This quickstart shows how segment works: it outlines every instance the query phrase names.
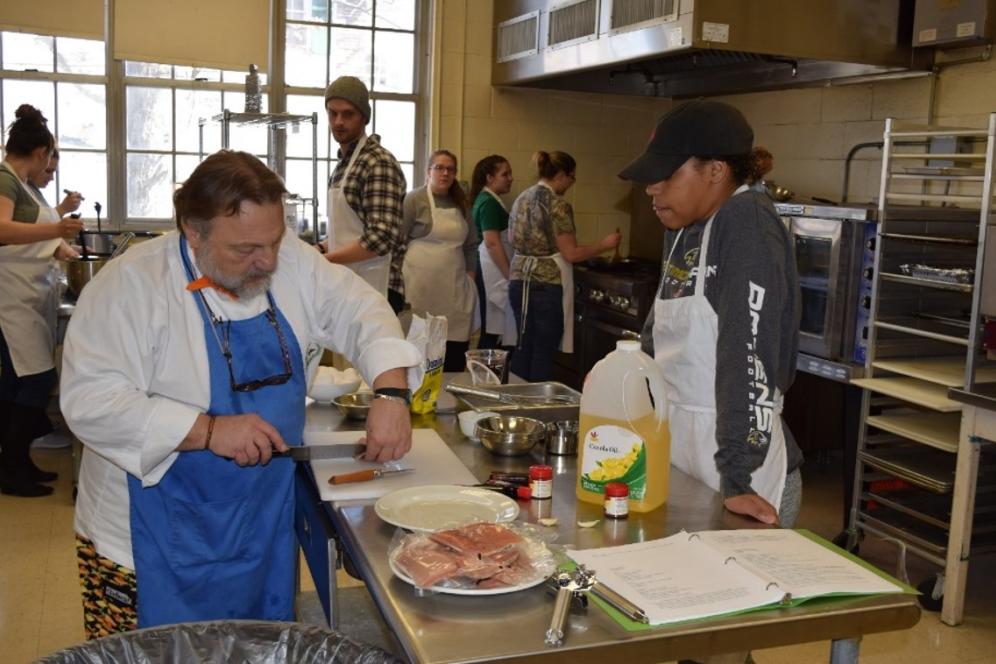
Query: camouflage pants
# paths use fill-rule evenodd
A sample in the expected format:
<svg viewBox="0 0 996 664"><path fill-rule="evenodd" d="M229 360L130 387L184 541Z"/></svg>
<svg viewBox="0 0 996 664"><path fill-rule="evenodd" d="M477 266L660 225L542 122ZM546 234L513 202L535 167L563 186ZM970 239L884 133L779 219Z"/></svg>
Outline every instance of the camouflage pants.
<svg viewBox="0 0 996 664"><path fill-rule="evenodd" d="M77 535L76 542L82 592L85 636L88 640L137 629L137 590L135 572L97 554L92 542Z"/></svg>

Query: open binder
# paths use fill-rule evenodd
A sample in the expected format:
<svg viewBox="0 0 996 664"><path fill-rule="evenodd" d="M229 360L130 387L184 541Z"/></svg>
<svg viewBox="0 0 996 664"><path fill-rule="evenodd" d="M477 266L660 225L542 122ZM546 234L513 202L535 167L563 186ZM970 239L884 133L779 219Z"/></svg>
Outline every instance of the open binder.
<svg viewBox="0 0 996 664"><path fill-rule="evenodd" d="M683 531L667 538L622 546L567 552L574 561L596 571L597 580L643 611L650 626L668 624L765 608L795 605L816 597L915 592L910 588L807 531L771 530L737 530L688 533ZM629 629L640 629L640 624L622 618L620 622Z"/></svg>

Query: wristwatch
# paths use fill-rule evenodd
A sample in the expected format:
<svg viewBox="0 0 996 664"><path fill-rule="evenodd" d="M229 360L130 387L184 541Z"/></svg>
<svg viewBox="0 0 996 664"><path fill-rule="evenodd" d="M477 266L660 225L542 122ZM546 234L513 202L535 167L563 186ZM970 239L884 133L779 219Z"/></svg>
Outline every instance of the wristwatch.
<svg viewBox="0 0 996 664"><path fill-rule="evenodd" d="M412 399L411 390L404 388L382 387L374 390L374 397L389 400L410 407Z"/></svg>

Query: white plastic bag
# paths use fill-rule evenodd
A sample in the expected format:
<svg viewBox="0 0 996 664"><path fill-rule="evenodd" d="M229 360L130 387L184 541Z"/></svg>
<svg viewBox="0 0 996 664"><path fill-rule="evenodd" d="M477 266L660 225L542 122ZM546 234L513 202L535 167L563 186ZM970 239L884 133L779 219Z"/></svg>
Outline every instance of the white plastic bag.
<svg viewBox="0 0 996 664"><path fill-rule="evenodd" d="M422 353L424 374L421 386L413 393L411 412L418 414L422 414L434 411L442 383L447 337L447 319L443 316L427 315L425 319L414 315L407 337L408 341L415 345Z"/></svg>

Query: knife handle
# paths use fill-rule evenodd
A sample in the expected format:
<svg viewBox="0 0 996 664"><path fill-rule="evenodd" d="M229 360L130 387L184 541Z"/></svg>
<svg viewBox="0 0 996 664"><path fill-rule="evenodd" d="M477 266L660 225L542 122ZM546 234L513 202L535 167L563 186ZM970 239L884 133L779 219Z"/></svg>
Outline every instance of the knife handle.
<svg viewBox="0 0 996 664"><path fill-rule="evenodd" d="M368 469L350 473L334 475L329 478L329 483L333 485L358 482L369 481L375 479L379 473L377 469Z"/></svg>

